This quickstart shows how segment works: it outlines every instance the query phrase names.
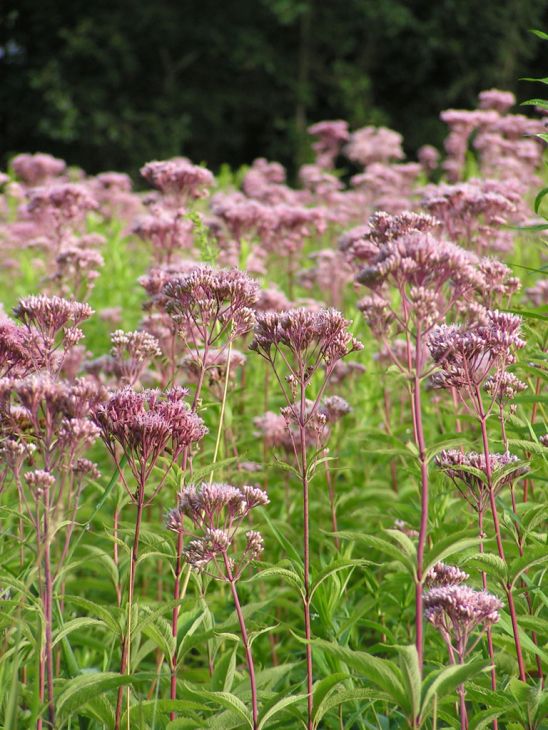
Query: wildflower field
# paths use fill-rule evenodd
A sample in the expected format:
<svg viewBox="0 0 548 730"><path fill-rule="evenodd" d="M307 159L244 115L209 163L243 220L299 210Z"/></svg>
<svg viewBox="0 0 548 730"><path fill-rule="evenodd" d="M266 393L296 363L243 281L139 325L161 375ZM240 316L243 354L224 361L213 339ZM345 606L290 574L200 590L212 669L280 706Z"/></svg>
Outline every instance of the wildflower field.
<svg viewBox="0 0 548 730"><path fill-rule="evenodd" d="M477 109L442 111L448 131L443 155L430 145L419 149L418 162L404 161L401 135L382 126L351 130L345 121L323 121L309 128L315 160L301 167L294 187L280 164L262 158L236 172L224 169L217 175L185 158L146 162L136 192L128 176L113 171L90 176L47 154L19 154L0 177L0 517L0 727L4 730L31 728L109 729L391 730L396 728L547 729L548 701L543 689L548 662L546 495L548 440L546 421L546 210L543 153L546 103L528 117L515 109L513 94L493 89L480 93Z"/></svg>

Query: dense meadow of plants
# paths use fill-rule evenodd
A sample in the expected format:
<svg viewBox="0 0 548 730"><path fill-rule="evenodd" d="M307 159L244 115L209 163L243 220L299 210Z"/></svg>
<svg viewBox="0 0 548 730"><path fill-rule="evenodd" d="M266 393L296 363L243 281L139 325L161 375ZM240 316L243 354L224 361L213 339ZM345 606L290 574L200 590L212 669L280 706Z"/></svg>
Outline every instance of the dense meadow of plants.
<svg viewBox="0 0 548 730"><path fill-rule="evenodd" d="M150 162L141 169L148 192L134 192L128 176L111 171L91 177L46 154L19 154L1 177L0 450L1 588L0 724L2 728L290 729L542 728L548 705L543 686L548 665L546 597L546 360L543 157L545 107L529 118L513 111L513 94L492 89L481 93L477 109L442 112L448 131L443 158L433 146L420 149L418 162L403 162L401 135L382 127L351 130L341 119L311 126L315 161L300 168L298 189L287 186L282 165L258 158L249 169L217 176L184 158Z"/></svg>

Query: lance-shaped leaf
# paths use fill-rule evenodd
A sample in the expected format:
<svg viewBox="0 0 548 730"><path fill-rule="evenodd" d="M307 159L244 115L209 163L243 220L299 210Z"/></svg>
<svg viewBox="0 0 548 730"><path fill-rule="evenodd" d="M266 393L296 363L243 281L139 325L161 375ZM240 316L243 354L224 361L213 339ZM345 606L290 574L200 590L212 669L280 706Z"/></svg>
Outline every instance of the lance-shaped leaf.
<svg viewBox="0 0 548 730"><path fill-rule="evenodd" d="M432 549L426 554L424 562L423 577L438 563L455 554L463 552L463 551L477 546L479 539L477 535L472 536L470 531L462 531L451 534L435 543Z"/></svg>
<svg viewBox="0 0 548 730"><path fill-rule="evenodd" d="M429 674L423 682L420 715L421 721L424 721L428 715L432 703L435 697L442 698L454 692L458 686L462 684L467 680L476 675L490 666L489 661L479 657L464 664L454 665L437 670Z"/></svg>
<svg viewBox="0 0 548 730"><path fill-rule="evenodd" d="M413 560L402 551L401 547L396 545L385 538L371 535L366 535L358 531L339 531L331 534L343 540L353 541L383 553L399 563L409 572L411 576L415 577L415 564Z"/></svg>

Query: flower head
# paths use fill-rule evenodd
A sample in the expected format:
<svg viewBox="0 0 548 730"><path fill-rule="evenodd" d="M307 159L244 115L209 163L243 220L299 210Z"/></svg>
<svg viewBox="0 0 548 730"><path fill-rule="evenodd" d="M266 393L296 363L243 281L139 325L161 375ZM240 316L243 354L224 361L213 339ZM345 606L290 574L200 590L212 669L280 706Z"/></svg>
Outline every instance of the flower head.
<svg viewBox="0 0 548 730"><path fill-rule="evenodd" d="M427 588L431 588L444 587L461 584L469 578L468 574L456 567L440 562L434 565L428 572L425 577L425 584Z"/></svg>
<svg viewBox="0 0 548 730"><path fill-rule="evenodd" d="M521 337L521 317L493 310L486 313L486 321L471 326L443 325L437 326L431 333L427 344L433 359L441 369L431 378L435 387L450 387L474 389L483 383L491 371L496 371L498 380L507 366L515 362L514 351L523 348L526 344Z"/></svg>
<svg viewBox="0 0 548 730"><path fill-rule="evenodd" d="M28 194L29 201L27 207L28 213L34 218L44 222L50 221L59 227L81 222L89 211L97 209L97 202L90 193L83 185L72 183L56 183L50 185L31 189Z"/></svg>
<svg viewBox="0 0 548 730"><path fill-rule="evenodd" d="M489 498L488 484L483 475L487 476L487 463L484 454L473 452L463 452L457 449L442 450L435 458L436 465L449 476L463 497L478 511L482 511L485 507ZM507 453L502 454L492 453L489 457L489 470L494 491L497 495L504 487L510 484L527 472L527 467L514 455ZM515 469L507 468L515 463ZM504 470L502 476L498 475L501 470Z"/></svg>
<svg viewBox="0 0 548 730"><path fill-rule="evenodd" d="M471 634L477 627L488 627L498 622L500 617L499 612L502 607L502 602L496 597L485 591L476 591L467 586L459 585L451 585L433 588L424 596L425 617L442 635L444 639L450 646L455 645L461 662L466 654L468 641Z"/></svg>
<svg viewBox="0 0 548 730"><path fill-rule="evenodd" d="M268 504L268 495L262 490L252 486L237 487L223 483L203 483L199 485L191 485L183 489L178 496L178 508L181 513L189 518L196 527L224 527L229 528L248 514L250 510L256 507Z"/></svg>
<svg viewBox="0 0 548 730"><path fill-rule="evenodd" d="M389 128L368 126L353 132L348 143L345 148L345 154L352 161L365 166L375 162L380 162L403 159L404 155L402 148L402 136Z"/></svg>
<svg viewBox="0 0 548 730"><path fill-rule="evenodd" d="M196 266L187 273L172 277L164 286L165 309L176 323L187 323L192 322L201 333L204 343L211 345L220 338L214 330L218 324L225 334L228 330L231 338L244 334L252 328L254 320L253 306L259 297L259 285L246 274L236 269L228 270L215 270L207 266Z"/></svg>
<svg viewBox="0 0 548 730"><path fill-rule="evenodd" d="M357 281L372 288L378 287L390 278L395 283L400 286L429 287L436 290L448 281L462 292L482 285L483 280L477 268L475 260L463 249L447 241L440 240L430 233L413 230L396 238L391 238L380 247L377 255L371 262L357 277Z"/></svg>
<svg viewBox="0 0 548 730"><path fill-rule="evenodd" d="M208 432L202 420L183 399L188 394L185 389L175 387L163 394L158 391L137 391L127 385L113 394L105 403L98 406L93 413L94 422L99 426L103 440L111 453L115 453L115 443L120 444L135 475L141 480L143 473L148 477L160 456L169 448L172 462L186 448L200 440Z"/></svg>
<svg viewBox="0 0 548 730"><path fill-rule="evenodd" d="M72 301L55 296L49 297L45 295L32 295L21 299L13 311L15 317L28 327L37 330L44 339L52 343L56 335L64 327L65 333L93 315L93 311L88 304Z"/></svg>
<svg viewBox="0 0 548 730"><path fill-rule="evenodd" d="M513 399L521 392L527 389L527 384L519 380L513 373L503 372L498 375L491 376L484 382L484 390L500 404Z"/></svg>
<svg viewBox="0 0 548 730"><path fill-rule="evenodd" d="M164 161L153 161L148 163L141 169L141 173L148 182L165 194L180 197L184 200L202 197L207 194L207 189L213 185L214 178L211 172L205 168L194 165L188 160L184 158L175 158Z"/></svg>
<svg viewBox="0 0 548 730"><path fill-rule="evenodd" d="M176 532L184 531L184 517L188 518L198 535L189 542L183 553L185 559L195 570L202 571L213 563L213 577L220 579L237 580L249 562L259 557L263 549L262 535L254 531L247 532L245 546L239 551L237 545L237 534L241 523L252 509L268 504L268 495L260 488L249 486L237 487L222 483L203 483L199 485L191 485L183 489L178 496L177 507L168 513L166 524L169 529ZM229 553L237 555L237 559L229 557ZM215 562L220 558L221 567Z"/></svg>
<svg viewBox="0 0 548 730"><path fill-rule="evenodd" d="M31 490L38 494L42 494L50 489L55 483L55 476L46 470L37 469L37 470L30 471L25 474L25 480Z"/></svg>
<svg viewBox="0 0 548 730"><path fill-rule="evenodd" d="M326 120L311 125L307 130L309 134L317 138L312 146L316 156L316 162L319 166L329 168L334 165L335 159L340 150L343 143L347 142L349 138L348 123L343 120Z"/></svg>
<svg viewBox="0 0 548 730"><path fill-rule="evenodd" d="M45 153L25 154L20 154L13 158L12 163L13 170L16 176L26 184L30 186L40 185L50 178L59 176L66 170L66 163L62 160Z"/></svg>
<svg viewBox="0 0 548 730"><path fill-rule="evenodd" d="M132 228L132 232L152 245L154 259L159 263L169 263L173 258L174 254L184 250L190 250L194 244L193 233L193 225L191 221L184 217L183 211L179 210L172 212L165 210L158 210L153 213L155 214L139 218Z"/></svg>
<svg viewBox="0 0 548 730"><path fill-rule="evenodd" d="M479 105L480 109L484 109L495 110L502 114L508 111L511 107L515 105L516 101L515 95L509 91L502 91L494 88L487 90L481 91L479 95Z"/></svg>
<svg viewBox="0 0 548 730"><path fill-rule="evenodd" d="M125 332L121 330L117 330L111 334L112 349L111 354L124 381L131 385L135 384L150 361L157 357L161 357L162 353L157 339L146 331L139 331Z"/></svg>
<svg viewBox="0 0 548 730"><path fill-rule="evenodd" d="M321 361L331 366L351 352L363 348L360 342L353 337L348 330L350 323L335 309L324 309L314 310L301 308L279 313L266 313L258 315L255 330L255 336L250 348L269 358L272 350L283 346L296 355L300 356L311 367L316 367Z"/></svg>
<svg viewBox="0 0 548 730"><path fill-rule="evenodd" d="M204 571L209 564L225 554L229 548L232 542L231 537L226 530L213 528L206 528L202 537L191 540L187 546L183 551L183 558L190 566L199 572Z"/></svg>

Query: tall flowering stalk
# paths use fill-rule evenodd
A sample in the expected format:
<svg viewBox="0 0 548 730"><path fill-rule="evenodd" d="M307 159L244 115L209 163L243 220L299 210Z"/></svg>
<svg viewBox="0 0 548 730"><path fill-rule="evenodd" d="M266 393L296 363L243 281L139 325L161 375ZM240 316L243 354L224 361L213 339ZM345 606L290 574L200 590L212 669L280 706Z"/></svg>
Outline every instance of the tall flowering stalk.
<svg viewBox="0 0 548 730"><path fill-rule="evenodd" d="M315 407L315 414L307 420L306 428L307 444L315 448L317 454L328 455L327 443L337 422L352 410L346 400L339 396L332 396L322 399L319 405L308 398L306 402L307 414ZM300 444L300 435L299 426L291 407L284 407L279 415L270 411L254 419L254 424L257 428L257 434L263 437L265 449L276 447L282 448L288 454L295 457L295 447ZM331 516L331 526L334 533L338 531L336 511L336 495L331 472L326 460L325 465ZM339 548L339 538L335 536L335 546Z"/></svg>
<svg viewBox="0 0 548 730"><path fill-rule="evenodd" d="M133 603L140 534L144 509L151 504L161 489L171 468L183 451L201 439L207 431L202 421L183 399L188 394L185 389L175 387L163 394L158 391L136 391L128 386L115 393L94 411L94 419L101 431L101 436L117 467L124 487L131 501L136 507L135 526L131 553L128 592L128 624L122 646L120 673L129 672L130 660L131 615ZM146 489L155 468L164 454L168 455L168 462L158 483L147 494ZM121 448L136 485L133 489L126 479L119 458L119 448ZM123 691L121 686L118 693L115 721L116 730L120 727Z"/></svg>
<svg viewBox="0 0 548 730"><path fill-rule="evenodd" d="M484 389L489 396L493 398L498 407L498 418L500 425L503 444L506 453L508 453L508 440L506 429L507 410L513 415L517 407L511 401L521 392L527 389L527 385L510 372L504 372L500 376L494 375L489 377L484 384ZM524 557L524 538L518 520L516 520L516 542L520 556ZM518 512L516 497L515 482L513 479L509 485L513 513L517 518ZM530 614L533 615L533 602L529 591L525 589L524 594ZM543 676L542 662L540 656L536 654L537 673L543 682ZM537 632L531 631L532 641L538 646ZM523 482L528 482L526 477ZM527 459L530 454L526 454Z"/></svg>
<svg viewBox="0 0 548 730"><path fill-rule="evenodd" d="M474 452L464 452L457 449L441 451L436 458L436 464L453 482L461 495L477 513L480 554L484 552L484 541L486 536L484 522L486 512L489 508L489 487L481 477L481 473L486 473L485 455ZM496 495L508 484L512 490L515 481L527 471L515 456L504 454L490 454L490 470ZM494 664L494 648L492 638L491 627L487 626L486 631L489 656L492 662L491 675L491 687L494 692L497 688L496 671ZM488 588L486 572L482 570L482 585L484 592ZM498 722L494 720L494 727L498 727Z"/></svg>
<svg viewBox="0 0 548 730"><path fill-rule="evenodd" d="M480 466L485 475L487 495L492 516L498 555L506 565L506 559L496 501L496 495L502 480L497 479L493 467L498 456L490 453L487 426L487 421L496 404L496 396L507 368L516 361L515 351L525 347L525 342L520 338L521 318L494 310L487 312L485 321L469 327L460 327L456 325L441 325L432 332L428 344L431 354L439 369L433 376L433 383L439 387L456 388L465 396L471 410L479 420L483 450L483 459ZM513 630L520 680L525 681L526 675L518 627L516 610L511 584L506 581L505 588ZM485 405L482 393L482 386L491 373L493 378L489 389L493 394L489 403ZM512 459L507 453L505 459Z"/></svg>
<svg viewBox="0 0 548 730"><path fill-rule="evenodd" d="M98 476L96 466L80 456L97 439L98 431L88 419L89 410L101 397L101 390L93 382L77 379L67 383L58 376L68 354L82 338L83 334L78 325L93 314L88 305L55 297L40 295L21 298L13 313L22 322L19 326L6 317L0 324L0 386L0 447L7 467L2 479L4 487L11 474L16 486L20 512L19 533L21 540L20 557L24 557L24 514L30 518L36 538L36 560L39 590L44 619L43 649L39 661L39 696L41 701L46 700L48 724L54 728L55 719L52 611L55 579L67 556L80 496L87 476ZM61 540L60 552L55 561L53 551L55 539ZM42 718L37 726L42 728ZM25 471L32 464L32 471Z"/></svg>
<svg viewBox="0 0 548 730"><path fill-rule="evenodd" d="M486 591L476 591L466 585L459 585L464 578L460 571L453 569L453 576L446 571L441 583L434 581L434 586L425 596L425 617L440 633L447 647L451 663L463 664L467 655L471 652L478 642L480 637L471 642L472 634L477 627L490 627L500 619L499 611L502 607L501 601ZM468 718L463 684L458 688L459 696L460 730L468 730Z"/></svg>
<svg viewBox="0 0 548 730"><path fill-rule="evenodd" d="M176 383L179 358L186 352L186 337L181 337L180 326L175 323L165 310L166 299L163 293L163 288L169 280L184 273L196 265L190 262L182 262L178 265L152 266L146 274L139 278L139 284L146 290L148 297L143 306L145 313L140 327L156 338L162 351L163 357L156 364L160 377L161 387L168 387Z"/></svg>
<svg viewBox="0 0 548 730"><path fill-rule="evenodd" d="M358 305L376 337L382 342L384 351L407 379L412 417L414 438L417 449L421 475L420 493L421 509L417 559L415 601L416 645L421 668L423 659L423 566L428 527L429 479L422 409L422 384L429 372L427 361L426 341L431 330L461 298L465 298L484 284L484 278L478 266L477 258L450 242L436 238L433 233L439 224L429 216L410 213L394 216L378 213L370 221L371 230L364 236L370 245L367 249L368 264L357 277L357 281L372 289L372 295L364 298ZM400 334L405 338L405 347L401 355L394 347L390 337Z"/></svg>
<svg viewBox="0 0 548 730"><path fill-rule="evenodd" d="M215 347L219 358L233 340L252 330L254 319L253 306L259 297L259 285L243 272L238 270L216 270L208 266L195 266L187 273L171 277L163 288L163 307L177 327L179 336L183 339L194 360L198 376L196 380L196 393L200 393L206 373L211 364L210 352Z"/></svg>
<svg viewBox="0 0 548 730"><path fill-rule="evenodd" d="M249 486L237 487L220 483L203 483L199 486L190 485L179 493L176 507L168 513L166 524L169 529L179 534L185 534L184 519L188 518L192 526L190 533L193 537L183 552L183 559L192 568L217 580L227 582L230 587L239 624L247 663L251 690L252 718L254 730L258 729L258 699L251 645L237 589L237 583L248 564L263 553L263 538L257 531L246 531L244 549L238 547L238 540L241 524L252 509L268 504L269 500L264 490Z"/></svg>
<svg viewBox="0 0 548 730"><path fill-rule="evenodd" d="M171 276L163 286L160 299L162 309L168 316L175 334L183 341L188 353L185 357L186 363L192 362L192 377L195 387L191 410L196 412L199 406L202 390L208 376L219 362L225 362L226 387L229 377L233 341L250 331L255 321L253 306L259 298L259 285L245 273L236 269L230 270L219 270L204 265L192 267L187 273ZM181 589L183 534L182 529L177 538L174 599L179 600ZM176 675L177 655L172 656L170 698L176 700ZM173 607L172 620L172 634L176 639L179 613L178 604ZM182 452L183 472L187 467L188 449ZM226 396L225 386L222 402L223 413Z"/></svg>
<svg viewBox="0 0 548 730"><path fill-rule="evenodd" d="M332 309L318 310L297 309L279 313L258 314L254 340L249 347L268 362L273 371L287 405L285 412L287 420L297 424L298 432L295 436L290 432L293 450L302 486L303 504L304 614L306 645L308 710L308 729L312 728L313 697L312 693L313 681L312 648L311 644L310 591L309 484L315 468L314 459L309 463L307 448L310 444L307 429L317 416L320 402L336 363L349 354L364 347L347 331L350 324L340 313ZM316 397L310 402L307 398L313 377L319 375ZM285 385L283 378L285 372Z"/></svg>
<svg viewBox="0 0 548 730"><path fill-rule="evenodd" d="M53 640L53 616L52 611L55 581L68 553L81 492L88 476L96 478L98 474L97 467L80 455L97 439L98 429L86 418L90 408L100 396L95 384L79 380L69 384L46 373L35 373L20 379L0 378L0 436L2 451L8 456L8 465L16 483L21 510L29 519L35 533L39 591L44 617L43 649L40 658L39 696L42 701L46 700L48 725L55 728ZM55 560L53 551L55 541L60 547ZM22 472L31 462L34 469ZM40 718L37 727L43 726Z"/></svg>
<svg viewBox="0 0 548 730"><path fill-rule="evenodd" d="M56 296L32 295L21 299L13 311L15 317L23 324L19 334L23 344L27 372L42 370L58 373L61 369L68 353L84 336L79 325L94 313L88 304L67 300ZM18 367L22 368L22 362L17 362Z"/></svg>

